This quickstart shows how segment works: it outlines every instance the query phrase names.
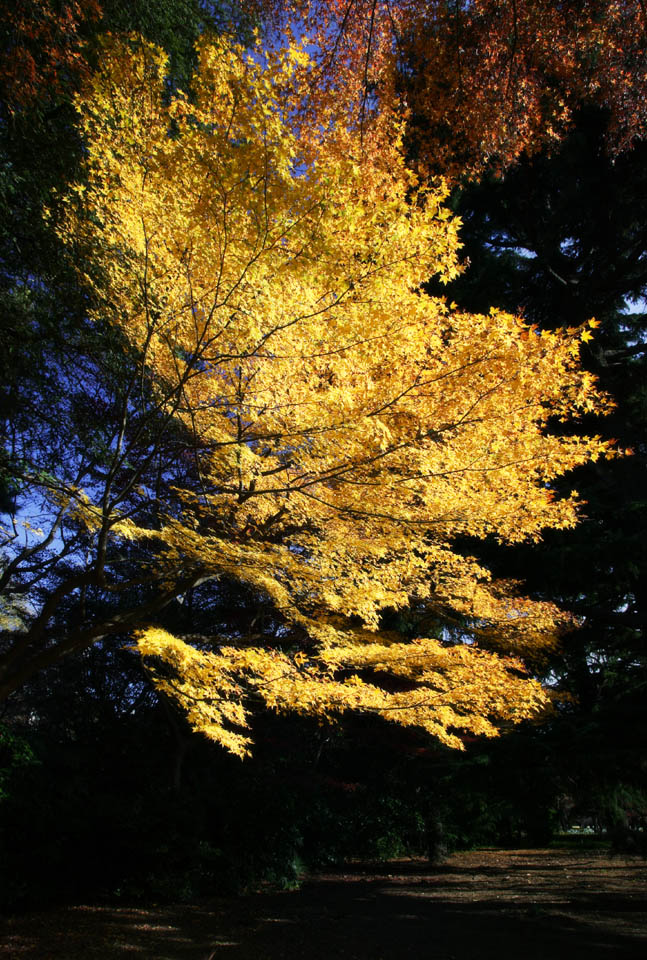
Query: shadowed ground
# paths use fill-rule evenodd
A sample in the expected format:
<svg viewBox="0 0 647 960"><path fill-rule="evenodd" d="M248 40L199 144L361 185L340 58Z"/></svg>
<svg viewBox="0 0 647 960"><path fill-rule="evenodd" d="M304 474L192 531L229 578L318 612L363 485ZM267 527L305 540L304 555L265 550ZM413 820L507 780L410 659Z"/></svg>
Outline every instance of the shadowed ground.
<svg viewBox="0 0 647 960"><path fill-rule="evenodd" d="M102 960L139 955L154 960L308 960L399 960L413 954L417 960L570 960L636 960L647 955L647 864L641 859L611 858L604 854L546 850L518 851L485 850L456 854L443 867L431 868L424 861L401 861L384 864L353 864L339 871L313 877L297 892L255 894L231 900L220 898L189 906L78 906L3 919L0 956L27 960Z"/></svg>

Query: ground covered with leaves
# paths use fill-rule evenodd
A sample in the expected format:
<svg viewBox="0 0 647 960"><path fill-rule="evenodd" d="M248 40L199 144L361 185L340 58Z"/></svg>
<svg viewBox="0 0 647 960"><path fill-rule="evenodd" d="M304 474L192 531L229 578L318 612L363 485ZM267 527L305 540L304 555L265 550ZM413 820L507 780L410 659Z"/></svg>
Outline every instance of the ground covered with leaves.
<svg viewBox="0 0 647 960"><path fill-rule="evenodd" d="M489 849L454 854L445 865L433 868L421 860L392 861L385 864L351 864L340 870L309 877L298 891L256 893L230 900L221 898L190 905L81 905L3 918L0 956L33 960L104 960L137 954L155 960L284 960L326 960L337 956L353 960L393 960L410 955L445 960L486 960L522 956L530 960L580 960L634 958L647 952L647 863L640 858L614 857L599 851Z"/></svg>

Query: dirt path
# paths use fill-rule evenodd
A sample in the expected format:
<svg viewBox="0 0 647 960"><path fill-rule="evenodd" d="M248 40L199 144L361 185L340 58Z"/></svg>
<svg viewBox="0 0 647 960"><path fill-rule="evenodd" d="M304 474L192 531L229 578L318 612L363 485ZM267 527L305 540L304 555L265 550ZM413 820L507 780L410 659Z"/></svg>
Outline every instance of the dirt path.
<svg viewBox="0 0 647 960"><path fill-rule="evenodd" d="M638 859L612 858L592 852L487 850L455 854L446 865L432 871L425 862L407 861L354 866L310 879L299 892L261 893L233 900L218 899L191 906L111 907L80 906L4 919L0 928L0 957L21 960L106 960L141 956L151 960L358 960L566 960L640 960L647 955L647 863Z"/></svg>

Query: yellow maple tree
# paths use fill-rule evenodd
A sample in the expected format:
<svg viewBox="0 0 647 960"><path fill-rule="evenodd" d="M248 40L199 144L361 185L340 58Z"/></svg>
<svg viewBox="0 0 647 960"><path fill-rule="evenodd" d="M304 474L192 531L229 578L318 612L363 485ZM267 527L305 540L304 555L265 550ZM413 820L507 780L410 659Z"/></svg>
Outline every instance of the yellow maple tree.
<svg viewBox="0 0 647 960"><path fill-rule="evenodd" d="M452 547L458 536L496 537L504 543L539 538L544 527L570 527L576 520L578 495L556 498L553 479L608 450L602 440L546 431L547 423L605 407L591 376L577 364L581 330L539 332L510 314L471 315L423 291L431 275L448 281L458 273L458 223L444 206L445 186L423 187L403 161L397 127L370 153L353 125L309 127L307 137L292 123L308 67L307 54L297 44L269 53L204 39L191 95L167 95L161 51L141 42L106 41L100 68L76 102L88 149L85 180L69 195L62 237L77 251L80 277L92 296L91 315L118 328L158 400L161 419L178 424L192 440L193 478L175 488L173 503L159 504L155 522L92 502L91 490L75 494L77 516L89 526L101 522L112 538L157 544L155 562L171 583L193 569L203 578L233 577L264 596L303 639L235 644L226 636L181 639L155 626L142 626L137 641L159 688L182 704L193 726L241 756L249 750L248 715L254 704L321 715L359 709L423 728L448 745L461 747L460 732L495 735L498 724L535 716L547 704L547 693L524 671L524 662L553 645L567 618L552 606L518 596L516 585L493 582L487 570ZM416 604L463 625L466 643L447 643L442 636L409 643L380 629L382 613Z"/></svg>

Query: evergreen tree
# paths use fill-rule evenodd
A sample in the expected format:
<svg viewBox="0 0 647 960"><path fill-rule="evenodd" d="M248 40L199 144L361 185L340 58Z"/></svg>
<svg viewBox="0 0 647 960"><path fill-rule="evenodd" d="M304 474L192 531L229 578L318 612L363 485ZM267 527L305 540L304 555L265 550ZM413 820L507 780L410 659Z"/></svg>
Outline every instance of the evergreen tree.
<svg viewBox="0 0 647 960"><path fill-rule="evenodd" d="M560 705L549 743L550 762L560 770L562 789L582 795L582 803L608 809L610 821L626 818L630 809L639 812L636 789L645 787L647 774L642 753L647 724L645 709L645 626L647 619L647 516L645 509L647 330L647 264L644 225L647 214L646 145L642 143L612 161L605 151L607 116L599 111L585 110L558 153L527 158L501 179L491 178L456 195L455 205L463 220L462 236L468 268L450 292L467 309L480 309L485 302L522 312L527 321L545 328L574 325L594 316L601 325L584 353L585 363L615 400L615 411L603 420L584 419L582 429L614 437L631 456L579 468L571 479L587 504L581 524L571 532L547 532L541 547L521 548L494 562L499 571L520 576L537 596L551 599L575 613L582 625L565 639L563 658L544 667L556 684L576 697L574 703ZM615 801L624 791L628 799L624 805Z"/></svg>

